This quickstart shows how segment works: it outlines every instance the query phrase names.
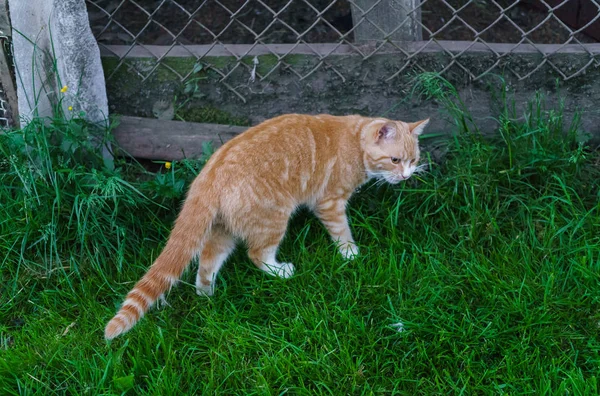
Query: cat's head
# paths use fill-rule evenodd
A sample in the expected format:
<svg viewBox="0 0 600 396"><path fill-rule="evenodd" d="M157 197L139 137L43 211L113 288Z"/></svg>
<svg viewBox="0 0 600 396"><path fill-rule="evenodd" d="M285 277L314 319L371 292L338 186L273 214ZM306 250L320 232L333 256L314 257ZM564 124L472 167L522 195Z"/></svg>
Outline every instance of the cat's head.
<svg viewBox="0 0 600 396"><path fill-rule="evenodd" d="M376 120L368 124L363 131L364 153L364 163L369 178L376 178L394 184L407 179L417 170L420 154L418 143L418 137L429 123L429 119L411 123L386 120Z"/></svg>

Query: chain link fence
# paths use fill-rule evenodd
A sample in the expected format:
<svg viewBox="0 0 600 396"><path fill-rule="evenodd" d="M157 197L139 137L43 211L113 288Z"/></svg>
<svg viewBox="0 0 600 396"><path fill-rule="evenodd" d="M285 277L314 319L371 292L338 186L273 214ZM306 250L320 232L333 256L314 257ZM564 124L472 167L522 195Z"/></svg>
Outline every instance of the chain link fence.
<svg viewBox="0 0 600 396"><path fill-rule="evenodd" d="M11 37L5 33L6 28L5 24L0 23L0 128L7 128L18 124L17 96L13 71L14 67L12 55L12 44Z"/></svg>
<svg viewBox="0 0 600 396"><path fill-rule="evenodd" d="M8 19L6 16L0 19L0 73L7 74L11 73L9 67L13 68L11 64L7 61L9 58L11 46L10 38L8 34ZM0 78L0 127L3 128L9 127L14 122L10 107L8 102L9 98L9 94L7 90L13 87L3 87L5 79ZM0 11L4 11L4 9L0 6ZM3 76L6 77L11 78L11 76Z"/></svg>
<svg viewBox="0 0 600 396"><path fill-rule="evenodd" d="M528 79L544 65L552 67L562 79L568 80L599 64L598 47L594 45L600 38L600 4L594 0L531 0L527 1L499 0L201 0L86 0L92 29L104 54L114 55L119 60L108 79L122 67L136 68L132 58L147 57L157 60L153 67L138 68L134 71L145 81L161 68L167 69L183 82L195 72L194 67L182 71L164 61L169 57L189 56L197 59L197 63L218 73L219 81L242 97L235 87L228 84L229 76L241 67L252 81L274 78L274 71L285 68L302 80L323 67L335 72L344 80L344 73L337 69L332 59L338 54L354 54L364 60L381 53L396 52L404 61L402 66L388 71L387 79L393 79L412 70L444 73L457 66L475 80L502 67L504 60L517 52L538 54L537 61L525 70L510 70L520 79ZM463 60L470 51L485 51L492 55L492 60L483 72L474 70ZM569 52L587 53L587 62L568 67L554 62L552 57ZM436 51L444 54L445 61L433 66L420 64L419 55ZM266 70L256 71L256 54L271 54L275 60ZM308 65L295 64L289 60L296 53L315 55L319 61ZM210 60L213 54L235 58L235 62L221 65Z"/></svg>

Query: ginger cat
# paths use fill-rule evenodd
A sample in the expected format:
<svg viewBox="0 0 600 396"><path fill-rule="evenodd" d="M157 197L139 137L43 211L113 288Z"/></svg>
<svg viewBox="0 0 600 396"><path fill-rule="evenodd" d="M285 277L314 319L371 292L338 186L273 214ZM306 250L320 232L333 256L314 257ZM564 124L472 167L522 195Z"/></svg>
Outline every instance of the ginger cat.
<svg viewBox="0 0 600 396"><path fill-rule="evenodd" d="M276 255L279 243L283 239L290 216L302 204L313 210L335 240L343 257L349 259L358 254L348 223L345 210L348 199L357 187L373 178L395 184L410 177L417 168L419 158L418 135L422 133L429 120L412 123L357 116L304 115L290 114L267 120L232 139L217 150L191 185L187 197L164 249L148 271L128 294L120 310L106 326L105 337L110 340L131 329L157 299L176 283L194 256L200 255L196 286L199 295L212 295L216 275L234 248L236 238L247 242L249 257L258 268L269 274L285 278L294 275L294 264L278 262Z"/></svg>

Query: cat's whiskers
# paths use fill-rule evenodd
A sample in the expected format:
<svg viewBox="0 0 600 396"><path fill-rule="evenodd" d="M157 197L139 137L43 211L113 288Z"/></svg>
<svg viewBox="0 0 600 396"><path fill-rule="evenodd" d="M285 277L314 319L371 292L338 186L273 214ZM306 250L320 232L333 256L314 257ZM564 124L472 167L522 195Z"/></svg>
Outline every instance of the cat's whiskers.
<svg viewBox="0 0 600 396"><path fill-rule="evenodd" d="M380 178L378 183L383 184L387 183L394 184L402 180L404 180L392 171L382 171L381 173L380 171L381 178Z"/></svg>
<svg viewBox="0 0 600 396"><path fill-rule="evenodd" d="M378 171L376 172L370 172L368 173L369 179L374 180L373 183L370 183L366 190L373 187L379 188L388 182L385 177L388 174L392 172L386 171Z"/></svg>
<svg viewBox="0 0 600 396"><path fill-rule="evenodd" d="M387 182L384 178L380 178L376 181L375 185L379 187L380 186L381 186L387 183Z"/></svg>
<svg viewBox="0 0 600 396"><path fill-rule="evenodd" d="M370 172L369 173L369 178L372 179L376 179L377 182L384 180L385 182L385 178L392 172L386 171L372 171Z"/></svg>
<svg viewBox="0 0 600 396"><path fill-rule="evenodd" d="M417 166L413 172L415 174L425 173L428 172L428 167L430 166L426 163L424 164L420 164L422 165Z"/></svg>

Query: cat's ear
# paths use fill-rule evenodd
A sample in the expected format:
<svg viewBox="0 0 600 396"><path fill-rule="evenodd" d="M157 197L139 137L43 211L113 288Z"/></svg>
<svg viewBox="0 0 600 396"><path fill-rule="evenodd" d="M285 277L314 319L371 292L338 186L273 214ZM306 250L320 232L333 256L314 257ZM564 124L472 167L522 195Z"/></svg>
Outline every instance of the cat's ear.
<svg viewBox="0 0 600 396"><path fill-rule="evenodd" d="M409 129L411 133L417 136L422 134L423 131L430 121L429 117L428 119L423 120L412 123L408 123Z"/></svg>
<svg viewBox="0 0 600 396"><path fill-rule="evenodd" d="M388 122L383 125L378 131L375 137L377 142L383 140L392 138L396 135L397 131L395 124Z"/></svg>

